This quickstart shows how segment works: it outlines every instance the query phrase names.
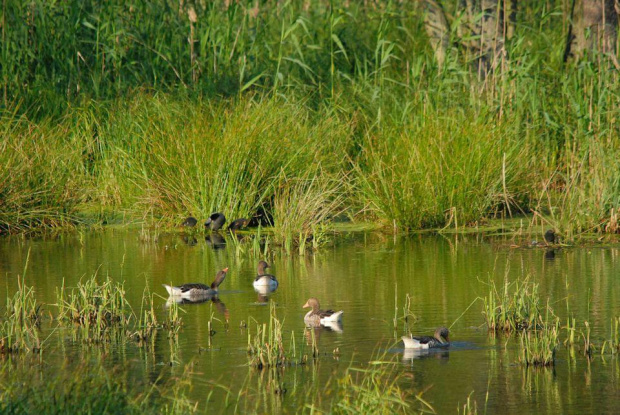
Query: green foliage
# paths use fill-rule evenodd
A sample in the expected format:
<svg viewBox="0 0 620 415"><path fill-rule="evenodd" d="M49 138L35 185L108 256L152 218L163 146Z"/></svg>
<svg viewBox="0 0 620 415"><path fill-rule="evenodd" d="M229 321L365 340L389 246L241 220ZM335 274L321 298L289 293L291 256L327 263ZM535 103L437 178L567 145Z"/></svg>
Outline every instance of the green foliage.
<svg viewBox="0 0 620 415"><path fill-rule="evenodd" d="M492 216L534 211L567 242L589 231L615 233L620 229L620 143L616 126L620 117L620 76L604 60L564 65L566 3L534 2L520 10L514 36L506 44L506 57L495 71L482 80L464 51L451 50L441 71L434 62L423 23L424 15L420 2L363 2L335 1L274 2L70 1L59 2L6 0L3 7L0 61L2 84L0 135L0 233L79 224L84 218L102 224L118 213L129 219L152 217L172 224L188 214L204 216L222 210L230 219L254 214L259 206L276 217L274 242L303 248L310 234L319 237L329 219L344 209L350 217L404 229L471 225ZM467 41L456 25L451 35L454 41ZM456 2L443 2L447 12L454 15Z"/></svg>

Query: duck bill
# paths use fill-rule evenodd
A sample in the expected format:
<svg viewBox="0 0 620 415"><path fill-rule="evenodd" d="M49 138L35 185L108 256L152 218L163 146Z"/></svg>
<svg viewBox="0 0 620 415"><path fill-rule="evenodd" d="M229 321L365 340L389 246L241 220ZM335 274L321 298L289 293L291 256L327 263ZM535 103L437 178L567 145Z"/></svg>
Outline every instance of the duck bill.
<svg viewBox="0 0 620 415"><path fill-rule="evenodd" d="M303 308L307 308L311 306L309 305L307 301L302 307Z"/></svg>
<svg viewBox="0 0 620 415"><path fill-rule="evenodd" d="M230 268L227 267L222 270L224 272L228 272L228 269Z"/></svg>

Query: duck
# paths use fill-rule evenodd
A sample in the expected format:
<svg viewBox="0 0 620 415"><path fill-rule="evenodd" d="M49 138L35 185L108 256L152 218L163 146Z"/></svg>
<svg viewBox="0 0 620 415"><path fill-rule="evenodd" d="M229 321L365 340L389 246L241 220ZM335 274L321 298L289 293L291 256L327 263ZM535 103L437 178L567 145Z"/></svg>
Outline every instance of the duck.
<svg viewBox="0 0 620 415"><path fill-rule="evenodd" d="M545 232L544 237L545 242L549 244L554 244L556 241L556 234L554 230L552 229L550 229Z"/></svg>
<svg viewBox="0 0 620 415"><path fill-rule="evenodd" d="M249 219L243 218L239 218L241 219L237 219L230 223L231 224L227 227L227 231L228 230L234 231L243 229L247 227L250 221Z"/></svg>
<svg viewBox="0 0 620 415"><path fill-rule="evenodd" d="M226 219L223 213L216 212L216 213L211 214L209 218L206 220L205 224L205 228L207 228L213 231L216 231L222 228L222 227L226 221Z"/></svg>
<svg viewBox="0 0 620 415"><path fill-rule="evenodd" d="M403 336L402 339L404 343L405 349L419 349L440 348L444 348L450 346L449 339L449 330L444 327L440 327L436 329L433 337L429 336Z"/></svg>
<svg viewBox="0 0 620 415"><path fill-rule="evenodd" d="M253 284L254 288L258 289L260 287L268 287L274 289L278 287L278 282L275 276L265 272L265 269L271 266L265 261L260 260L258 264L257 269L257 275L254 280Z"/></svg>
<svg viewBox="0 0 620 415"><path fill-rule="evenodd" d="M311 297L313 298L309 298L302 308L306 308L311 307L312 309L304 316L304 321L307 325L311 327L315 327L321 325L330 325L330 323L341 322L342 318L343 312L342 310L336 312L332 310L320 310L320 305L318 299Z"/></svg>
<svg viewBox="0 0 620 415"><path fill-rule="evenodd" d="M198 222L198 221L195 217L191 216L189 216L182 222L181 226L188 227L195 227Z"/></svg>
<svg viewBox="0 0 620 415"><path fill-rule="evenodd" d="M214 280L210 286L200 283L189 283L178 286L172 286L163 284L170 296L183 298L195 301L202 298L212 297L217 295L219 287L224 280L228 271L228 268L224 268L218 272Z"/></svg>

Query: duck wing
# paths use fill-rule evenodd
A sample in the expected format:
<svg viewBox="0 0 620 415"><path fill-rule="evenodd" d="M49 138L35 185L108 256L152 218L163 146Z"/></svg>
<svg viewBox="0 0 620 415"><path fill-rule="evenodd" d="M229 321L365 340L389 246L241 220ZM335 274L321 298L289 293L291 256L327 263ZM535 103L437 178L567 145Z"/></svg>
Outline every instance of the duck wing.
<svg viewBox="0 0 620 415"><path fill-rule="evenodd" d="M318 314L320 318L324 318L329 317L336 313L335 311L330 309L331 310L320 310L316 313Z"/></svg>
<svg viewBox="0 0 620 415"><path fill-rule="evenodd" d="M204 284L198 283L188 283L182 285L178 287L181 291L183 293L187 292L193 289L202 290L208 290L211 288L210 287Z"/></svg>
<svg viewBox="0 0 620 415"><path fill-rule="evenodd" d="M421 344L427 344L431 342L437 342L437 339L433 338L435 337L427 336L412 336L412 339L416 340Z"/></svg>

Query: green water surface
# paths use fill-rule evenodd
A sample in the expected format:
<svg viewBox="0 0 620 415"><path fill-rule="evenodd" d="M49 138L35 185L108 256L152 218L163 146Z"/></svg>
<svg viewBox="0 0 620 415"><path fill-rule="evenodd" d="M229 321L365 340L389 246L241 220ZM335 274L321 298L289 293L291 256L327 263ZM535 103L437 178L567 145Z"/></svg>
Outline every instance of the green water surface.
<svg viewBox="0 0 620 415"><path fill-rule="evenodd" d="M610 338L611 319L620 316L620 250L616 247L564 248L552 252L539 247L512 248L512 239L480 235L399 237L375 234L358 234L316 252L300 256L274 251L264 258L253 255L250 249L240 250L229 240L215 245L198 233L195 240L176 234L160 235L156 241L143 242L135 230L112 230L32 239L14 238L0 240L1 289L12 296L29 254L26 283L35 287L37 299L47 304L45 310L55 315L56 290L63 284L69 288L95 273L125 283L126 295L135 311L139 311L145 286L162 296L155 299L161 319L167 314L164 283L211 282L217 270L227 267L231 270L220 288L219 303L182 304L183 327L176 339L170 339L165 331L159 331L151 347L142 347L131 341L102 345L85 345L70 334L70 329L57 328L50 322L42 327L46 341L41 362L29 363L40 379L51 378L78 363L126 372L135 387L145 389L162 377L180 376L191 363L193 370L191 396L201 410L217 413L285 413L310 412L310 405L329 411L330 391L328 380L352 365L364 366L374 359L396 359L405 375L402 387L414 394L424 391L423 398L439 413L456 413L470 395L477 403L479 413L501 414L550 413L566 414L616 413L620 407L619 364L617 356L596 354L590 359L581 356L577 348L558 347L555 368L524 368L518 361L519 342L516 337L490 336L483 325L482 302L475 299L488 293L487 280L501 281L528 277L539 285L539 292L565 324L568 316L575 317L578 325L589 322L593 341L599 345ZM310 296L320 299L322 307L345 311L341 330L316 330L320 355L304 364L263 372L247 366L248 329L253 335L256 324L269 321L269 308L265 298L254 291L252 284L258 259L266 259L281 285L270 297L284 326L286 348L293 338L298 352L308 354L310 333L304 330L302 306ZM419 354L405 353L399 340L408 328L416 334L431 334L437 326L450 326L452 346L444 352ZM416 320L400 321L394 330L395 307L401 316L408 293ZM287 391L277 395L269 386L273 376ZM213 314L215 335L210 335L206 323ZM15 359L4 359L0 364L10 368ZM0 295L0 305L5 306L6 295Z"/></svg>

